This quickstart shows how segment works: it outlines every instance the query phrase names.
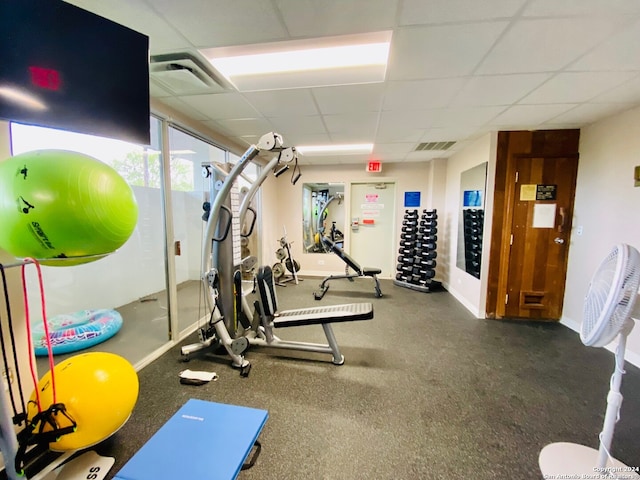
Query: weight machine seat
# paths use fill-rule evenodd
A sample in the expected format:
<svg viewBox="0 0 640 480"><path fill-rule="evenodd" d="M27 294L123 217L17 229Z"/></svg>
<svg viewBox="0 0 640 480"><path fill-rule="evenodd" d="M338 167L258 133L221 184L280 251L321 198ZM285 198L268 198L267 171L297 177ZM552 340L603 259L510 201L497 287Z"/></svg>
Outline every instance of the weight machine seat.
<svg viewBox="0 0 640 480"><path fill-rule="evenodd" d="M383 271L377 268L361 267L356 261L334 242L329 238L325 236L321 236L321 240L325 245L328 248L334 253L340 257L346 264L361 276L374 276L381 273Z"/></svg>
<svg viewBox="0 0 640 480"><path fill-rule="evenodd" d="M273 323L276 328L340 322L372 319L374 315L372 303L357 303L320 307L316 307L286 310L279 312L277 308L277 299L272 270L268 265L258 268L257 281L263 312L266 316L273 317Z"/></svg>

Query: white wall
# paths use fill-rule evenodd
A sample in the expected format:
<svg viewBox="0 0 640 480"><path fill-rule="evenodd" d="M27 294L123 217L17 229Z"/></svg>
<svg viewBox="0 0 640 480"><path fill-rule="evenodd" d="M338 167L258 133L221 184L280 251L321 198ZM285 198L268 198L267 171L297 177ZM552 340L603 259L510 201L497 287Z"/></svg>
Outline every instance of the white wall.
<svg viewBox="0 0 640 480"><path fill-rule="evenodd" d="M480 138L464 149L450 157L447 162L446 181L446 205L444 215L441 216L441 224L438 248L444 253L438 257L446 259L446 270L443 283L449 292L478 318L485 318L485 311L488 269L488 261L485 253L489 251L492 213L497 141L497 133L489 133ZM458 226L462 208L460 204L460 182L462 172L481 164L488 161L487 182L485 201L485 221L483 231L483 258L480 279L474 277L456 266L456 253L458 249Z"/></svg>
<svg viewBox="0 0 640 480"><path fill-rule="evenodd" d="M399 230L404 214L404 191L421 191L421 209L440 207L432 197L432 180L434 167L438 172L442 170L442 162L417 162L415 163L383 164L383 172L379 174L366 173L363 165L344 165L302 166L303 175L296 185L290 185L285 175L277 179L271 178L265 182L262 193L264 218L262 236L263 263L270 264L275 263L275 251L278 245L277 241L282 235L282 227L286 226L293 256L301 265L300 275L323 276L344 273L344 262L335 255L303 253L302 214L302 183L341 182L345 183L345 196L344 205L350 205L350 191L349 184L355 182L396 182L396 224L395 229L396 245L390 254L394 256L394 266L399 244ZM346 222L344 231L345 237L345 250L349 253L350 229ZM346 218L350 218L349 212L345 212ZM436 178L441 177L440 172Z"/></svg>
<svg viewBox="0 0 640 480"><path fill-rule="evenodd" d="M582 323L583 300L593 273L615 244L623 242L640 249L640 187L634 187L634 167L640 164L640 108L635 108L596 123L581 130L580 143L580 154L570 251L562 323L577 331ZM636 326L628 340L627 359L640 367L640 325ZM582 236L576 233L580 226L583 230Z"/></svg>

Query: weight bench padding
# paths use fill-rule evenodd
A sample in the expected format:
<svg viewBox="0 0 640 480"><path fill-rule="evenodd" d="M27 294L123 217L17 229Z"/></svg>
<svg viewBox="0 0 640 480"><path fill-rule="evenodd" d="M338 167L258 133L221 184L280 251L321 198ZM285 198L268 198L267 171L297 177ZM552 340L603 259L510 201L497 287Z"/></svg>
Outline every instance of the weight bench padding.
<svg viewBox="0 0 640 480"><path fill-rule="evenodd" d="M277 328L281 327L300 326L307 325L373 319L373 305L370 303L355 303L353 304L348 304L311 308L306 308L282 311L276 314L274 320L274 326Z"/></svg>
<svg viewBox="0 0 640 480"><path fill-rule="evenodd" d="M113 480L166 480L189 479L227 480L236 479L245 461L253 447L268 417L268 412L264 410L191 399L180 408L123 467L115 476Z"/></svg>
<svg viewBox="0 0 640 480"><path fill-rule="evenodd" d="M356 303L331 306L306 308L278 311L276 294L271 267L263 266L258 270L257 279L258 289L264 314L273 317L273 323L276 328L308 325L372 319L374 315L372 303Z"/></svg>

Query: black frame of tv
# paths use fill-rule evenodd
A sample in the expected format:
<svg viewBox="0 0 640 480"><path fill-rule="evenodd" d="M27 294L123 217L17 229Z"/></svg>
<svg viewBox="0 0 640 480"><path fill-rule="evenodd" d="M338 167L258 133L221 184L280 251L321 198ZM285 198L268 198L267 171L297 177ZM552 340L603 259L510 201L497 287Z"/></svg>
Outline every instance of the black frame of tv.
<svg viewBox="0 0 640 480"><path fill-rule="evenodd" d="M59 0L1 0L0 5L0 119L55 128L113 138L148 145L150 141L149 70L149 38L145 35L75 6Z"/></svg>

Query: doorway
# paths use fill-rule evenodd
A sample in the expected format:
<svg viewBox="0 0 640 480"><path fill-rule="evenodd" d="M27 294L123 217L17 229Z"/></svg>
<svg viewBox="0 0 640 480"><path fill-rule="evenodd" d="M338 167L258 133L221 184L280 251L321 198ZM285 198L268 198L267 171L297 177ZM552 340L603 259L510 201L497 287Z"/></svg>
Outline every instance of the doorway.
<svg viewBox="0 0 640 480"><path fill-rule="evenodd" d="M390 278L394 272L394 250L395 200L395 183L389 182L381 182L377 183L355 183L351 184L350 225L350 246L349 253L363 267L374 267L383 270L379 277Z"/></svg>
<svg viewBox="0 0 640 480"><path fill-rule="evenodd" d="M496 166L496 186L489 269L489 287L487 295L487 318L556 321L561 319L573 212L573 205L577 175L579 130L555 130L531 132L499 132L498 137L498 150Z"/></svg>

